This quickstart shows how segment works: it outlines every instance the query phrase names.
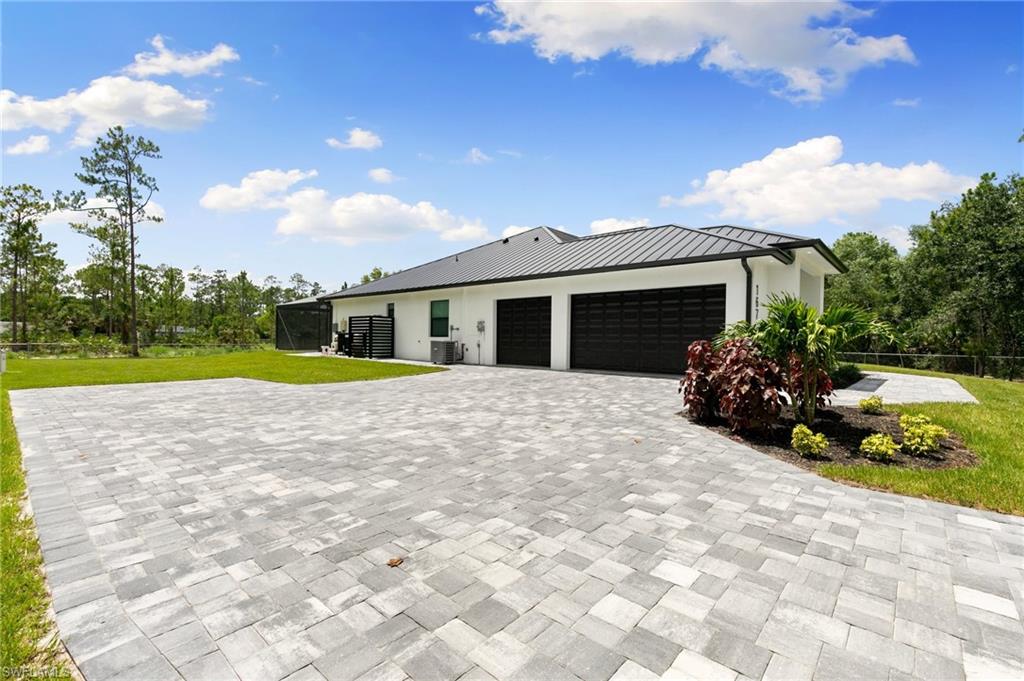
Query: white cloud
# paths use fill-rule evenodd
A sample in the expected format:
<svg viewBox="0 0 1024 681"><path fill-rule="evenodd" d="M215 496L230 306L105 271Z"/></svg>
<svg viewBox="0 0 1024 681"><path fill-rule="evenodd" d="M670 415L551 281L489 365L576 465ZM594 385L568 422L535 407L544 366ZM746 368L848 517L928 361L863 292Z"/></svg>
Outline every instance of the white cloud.
<svg viewBox="0 0 1024 681"><path fill-rule="evenodd" d="M230 62L238 61L240 57L234 49L226 44L220 43L208 52L197 51L186 53L174 52L166 47L164 36L156 35L149 41L156 52L143 52L135 55L133 64L125 67L124 72L132 76L143 77L176 74L188 77L214 72L221 65Z"/></svg>
<svg viewBox="0 0 1024 681"><path fill-rule="evenodd" d="M892 101L892 105L897 107L901 107L914 108L918 107L921 101L921 98L897 98Z"/></svg>
<svg viewBox="0 0 1024 681"><path fill-rule="evenodd" d="M349 130L347 140L343 142L333 137L326 139L326 144L331 147L337 149L355 149L372 150L381 147L383 144L382 140L376 133L357 127Z"/></svg>
<svg viewBox="0 0 1024 681"><path fill-rule="evenodd" d="M491 162L493 158L484 153L481 149L473 146L467 153L463 160L463 162L468 164L479 165Z"/></svg>
<svg viewBox="0 0 1024 681"><path fill-rule="evenodd" d="M239 79L243 82L255 86L262 87L267 85L267 82L260 80L248 75L244 75Z"/></svg>
<svg viewBox="0 0 1024 681"><path fill-rule="evenodd" d="M887 166L880 163L840 163L844 145L838 137L828 136L806 140L790 147L776 149L762 159L751 161L732 169L710 171L703 181L694 180L694 192L678 198L662 196L661 205L695 206L714 203L721 205L720 218L750 221L760 225L800 225L826 220L839 221L845 215L858 215L876 211L883 200L926 200L934 202L962 191L973 184L974 179L953 174L936 162L910 163L900 167Z"/></svg>
<svg viewBox="0 0 1024 681"><path fill-rule="evenodd" d="M117 125L130 126L137 125L164 130L188 129L196 127L206 120L210 101L203 99L190 99L171 86L144 80L140 81L121 76L104 76L94 80L82 91L70 90L66 94L50 99L38 99L5 89L0 91L0 111L3 130L16 130L35 127L59 133L77 121L73 144L79 147L90 144L110 127Z"/></svg>
<svg viewBox="0 0 1024 681"><path fill-rule="evenodd" d="M50 138L46 135L32 135L21 141L7 147L5 151L8 155L30 155L44 153L50 149Z"/></svg>
<svg viewBox="0 0 1024 681"><path fill-rule="evenodd" d="M626 219L612 218L605 218L592 221L590 224L591 233L596 234L600 234L636 228L650 226L650 221L646 218L630 218Z"/></svg>
<svg viewBox="0 0 1024 681"><path fill-rule="evenodd" d="M526 3L511 0L500 0L477 8L477 13L491 18L499 26L486 35L498 44L528 41L537 55L552 62L564 56L579 64L616 53L646 66L699 59L701 68L721 70L745 82L767 81L774 94L796 101L815 101L843 88L850 75L863 68L893 61L913 63L916 57L902 35L862 36L848 26L854 20L871 17L871 10L862 10L840 0L812 3L609 2L595 5L548 0Z"/></svg>
<svg viewBox="0 0 1024 681"><path fill-rule="evenodd" d="M887 241L901 253L905 253L910 249L913 244L909 231L905 226L894 225L886 228L875 230L876 234Z"/></svg>
<svg viewBox="0 0 1024 681"><path fill-rule="evenodd" d="M207 209L222 212L233 212L280 207L284 198L284 193L296 183L317 176L317 170L302 171L297 169L287 170L267 169L249 173L240 182L238 186L219 184L209 188L200 200L200 205Z"/></svg>
<svg viewBox="0 0 1024 681"><path fill-rule="evenodd" d="M523 158L523 153L517 150L511 149L499 149L496 153L514 158Z"/></svg>
<svg viewBox="0 0 1024 681"><path fill-rule="evenodd" d="M351 245L366 241L387 241L396 240L424 231L437 233L442 240L479 240L487 237L487 230L480 221L457 216L426 201L408 205L392 195L361 193L332 199L324 189L310 188L297 191L285 198L283 203L287 213L278 221L277 232L284 235L304 235L316 240L329 240Z"/></svg>
<svg viewBox="0 0 1024 681"><path fill-rule="evenodd" d="M336 241L346 245L352 245L366 241L387 241L400 239L419 232L434 232L443 240L479 240L489 236L486 228L479 219L468 219L424 201L408 205L392 195L361 193L334 198L325 189L310 187L289 191L297 183L316 176L318 171L284 170L251 171L237 186L222 184L209 188L200 201L204 208L224 212L252 210L281 210L285 213L277 222L276 232L282 236L303 235L318 241Z"/></svg>
<svg viewBox="0 0 1024 681"><path fill-rule="evenodd" d="M389 184L397 180L402 179L394 174L390 169L382 167L380 168L374 168L368 171L369 178L375 182L383 184Z"/></svg>
<svg viewBox="0 0 1024 681"><path fill-rule="evenodd" d="M528 226L510 225L504 229L501 234L502 238L507 238L527 231L534 228Z"/></svg>

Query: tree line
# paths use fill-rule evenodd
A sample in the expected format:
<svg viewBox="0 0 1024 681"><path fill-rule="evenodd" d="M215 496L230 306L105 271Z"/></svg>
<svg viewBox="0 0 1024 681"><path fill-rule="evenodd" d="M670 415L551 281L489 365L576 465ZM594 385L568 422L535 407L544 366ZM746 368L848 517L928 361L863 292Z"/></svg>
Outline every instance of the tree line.
<svg viewBox="0 0 1024 681"><path fill-rule="evenodd" d="M929 222L910 228L911 248L902 256L890 243L869 232L850 232L835 241L833 250L850 271L826 278L826 303L864 307L899 330L908 352L964 355L976 358L979 374L998 370L992 356L1019 357L1024 349L1024 178L1013 173L1001 180L991 173L983 175L978 185L964 193L958 201L945 203L931 214ZM1000 363L998 373L1021 372L1015 361ZM892 348L866 345L860 349L884 351Z"/></svg>
<svg viewBox="0 0 1024 681"><path fill-rule="evenodd" d="M0 187L0 318L9 322L0 332L0 338L15 345L33 342L69 342L124 345L136 356L140 343L254 343L273 336L276 304L324 293L324 287L296 272L285 283L272 276L257 284L243 271L231 276L222 268L209 273L198 268L188 271L167 264L151 265L139 261L137 225L162 219L150 210L150 199L158 189L156 180L141 166L145 160L160 158L160 149L149 140L127 134L122 127L114 127L97 140L91 154L81 159L82 170L74 176L91 191L57 192L47 198L41 190L26 183ZM56 244L43 238L39 222L58 210L69 216L72 229L91 238L88 264L72 273L57 253Z"/></svg>

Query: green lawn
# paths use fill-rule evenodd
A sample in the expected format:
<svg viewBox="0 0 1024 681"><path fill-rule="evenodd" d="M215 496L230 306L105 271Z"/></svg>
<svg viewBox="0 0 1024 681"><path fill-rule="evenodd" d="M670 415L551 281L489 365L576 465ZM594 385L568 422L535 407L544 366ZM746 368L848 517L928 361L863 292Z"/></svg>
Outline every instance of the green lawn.
<svg viewBox="0 0 1024 681"><path fill-rule="evenodd" d="M979 400L979 404L938 403L897 406L898 411L924 414L937 423L962 435L968 446L980 456L981 464L973 468L940 470L904 469L863 466L854 467L830 465L819 468L822 474L837 480L844 480L878 489L1024 516L1024 383L883 366L861 365L863 369L954 378Z"/></svg>
<svg viewBox="0 0 1024 681"><path fill-rule="evenodd" d="M297 384L343 382L408 376L443 370L437 367L323 357L303 357L272 351L256 351L185 357L154 358L52 359L16 359L9 361L7 373L3 375L4 388L11 389L187 380L238 377Z"/></svg>
<svg viewBox="0 0 1024 681"><path fill-rule="evenodd" d="M300 384L325 383L391 378L435 372L442 368L322 357L299 357L272 351L257 351L186 357L86 359L9 359L6 373L0 376L0 668L30 667L51 677L66 676L67 672L55 650L46 613L49 600L41 570L41 556L32 521L22 514L25 485L19 446L10 409L8 391L27 388L168 381L236 377Z"/></svg>

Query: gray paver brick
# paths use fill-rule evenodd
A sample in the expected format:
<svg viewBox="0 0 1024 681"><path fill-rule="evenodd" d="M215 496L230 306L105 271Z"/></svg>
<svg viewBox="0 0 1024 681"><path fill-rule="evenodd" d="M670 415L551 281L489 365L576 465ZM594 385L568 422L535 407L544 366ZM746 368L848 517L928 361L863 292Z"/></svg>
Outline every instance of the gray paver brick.
<svg viewBox="0 0 1024 681"><path fill-rule="evenodd" d="M1021 672L1024 646L1024 520L839 485L779 462L680 419L674 380L468 367L396 381L297 386L242 379L15 391L11 397L58 626L88 681L138 678L145 664L155 680L222 663L251 679L357 678L382 681L406 676L463 673L463 680L573 674L583 679L641 678L654 672L614 651L618 649L661 669L674 647L681 647L665 678L822 678L871 673L892 678L975 678ZM384 567L392 555L406 558L400 568Z"/></svg>
<svg viewBox="0 0 1024 681"><path fill-rule="evenodd" d="M102 680L160 656L158 651L148 639L139 636L87 660L79 664L79 669L86 678Z"/></svg>
<svg viewBox="0 0 1024 681"><path fill-rule="evenodd" d="M413 681L451 681L458 678L474 665L442 642L436 642L407 660L402 667Z"/></svg>
<svg viewBox="0 0 1024 681"><path fill-rule="evenodd" d="M626 634L616 647L615 652L640 664L644 667L659 674L664 673L672 664L681 651L682 647L645 629L637 628Z"/></svg>
<svg viewBox="0 0 1024 681"><path fill-rule="evenodd" d="M458 618L486 636L490 636L498 632L519 617L516 611L493 598L487 598L473 605L460 613Z"/></svg>
<svg viewBox="0 0 1024 681"><path fill-rule="evenodd" d="M625 660L622 654L614 651L582 636L574 639L572 645L566 647L555 656L555 661L580 678L601 681L605 681L615 673Z"/></svg>
<svg viewBox="0 0 1024 681"><path fill-rule="evenodd" d="M238 678L233 667L219 650L203 656L178 668L186 681L207 681L213 679L228 681Z"/></svg>
<svg viewBox="0 0 1024 681"><path fill-rule="evenodd" d="M364 640L357 638L352 638L340 647L314 660L312 665L329 681L352 681L375 667L383 661L384 657L381 651Z"/></svg>
<svg viewBox="0 0 1024 681"><path fill-rule="evenodd" d="M761 678L771 658L771 652L754 644L748 640L723 631L719 631L714 633L702 650L703 655L732 669L750 678Z"/></svg>

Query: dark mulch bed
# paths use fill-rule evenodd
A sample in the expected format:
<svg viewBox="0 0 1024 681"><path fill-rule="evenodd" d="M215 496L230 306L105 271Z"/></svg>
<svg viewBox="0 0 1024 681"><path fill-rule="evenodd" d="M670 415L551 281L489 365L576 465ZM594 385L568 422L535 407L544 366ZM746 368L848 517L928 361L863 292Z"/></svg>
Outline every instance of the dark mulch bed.
<svg viewBox="0 0 1024 681"><path fill-rule="evenodd" d="M940 450L933 455L915 456L898 451L891 461L882 463L864 457L859 451L860 444L865 437L874 433L889 434L898 445L902 440L898 414L886 413L879 415L865 414L855 407L833 407L818 410L817 417L812 429L815 433L822 433L829 439L829 448L821 457L805 458L791 448L791 431L797 423L789 408L785 406L782 416L768 433L733 433L723 419L701 425L762 452L809 470L813 470L823 463L935 469L969 467L977 464L977 456L967 448L959 435L952 433L940 443Z"/></svg>

